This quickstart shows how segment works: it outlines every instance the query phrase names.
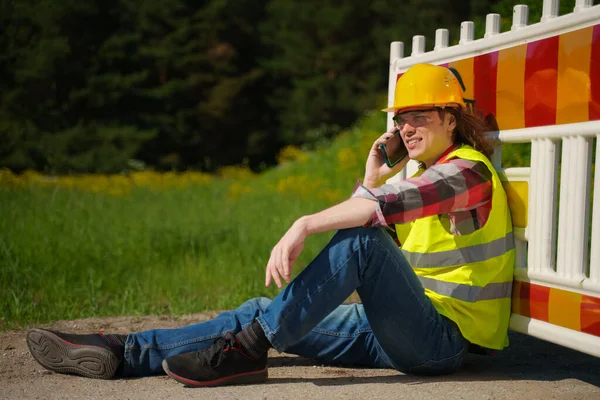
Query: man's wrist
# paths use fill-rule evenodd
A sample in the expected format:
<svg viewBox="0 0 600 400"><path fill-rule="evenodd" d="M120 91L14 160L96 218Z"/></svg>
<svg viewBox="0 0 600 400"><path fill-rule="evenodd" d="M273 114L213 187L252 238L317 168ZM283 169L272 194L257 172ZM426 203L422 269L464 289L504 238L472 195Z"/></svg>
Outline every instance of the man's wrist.
<svg viewBox="0 0 600 400"><path fill-rule="evenodd" d="M300 229L304 236L308 236L310 234L309 229L309 216L303 216L301 217L295 221L294 225L296 225L298 229Z"/></svg>
<svg viewBox="0 0 600 400"><path fill-rule="evenodd" d="M367 178L365 176L365 178L363 182L363 186L364 186L369 189L372 189L377 187L380 186L378 180Z"/></svg>

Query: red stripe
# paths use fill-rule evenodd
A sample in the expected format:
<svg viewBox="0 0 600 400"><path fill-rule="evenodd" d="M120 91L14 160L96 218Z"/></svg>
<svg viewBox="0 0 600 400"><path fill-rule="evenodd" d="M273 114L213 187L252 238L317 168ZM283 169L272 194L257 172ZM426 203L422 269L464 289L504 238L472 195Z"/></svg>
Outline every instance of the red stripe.
<svg viewBox="0 0 600 400"><path fill-rule="evenodd" d="M526 317L540 320L545 322L549 322L549 295L551 291L558 291L568 293L574 293L567 290L553 289L543 286L521 281L515 281L514 288L521 289L513 294L513 307L512 312ZM600 298L586 295L582 295L579 310L574 309L570 312L580 312L581 327L580 331L589 334L600 337ZM515 307L516 298L518 298L519 308Z"/></svg>
<svg viewBox="0 0 600 400"><path fill-rule="evenodd" d="M530 296L530 312L531 318L537 319L545 322L549 322L549 306L548 308L549 300L550 288L542 286L529 284Z"/></svg>
<svg viewBox="0 0 600 400"><path fill-rule="evenodd" d="M526 282L521 282L519 295L520 297L520 307L519 314L526 317L531 317L530 310L530 284Z"/></svg>
<svg viewBox="0 0 600 400"><path fill-rule="evenodd" d="M581 303L581 312L580 316L581 322L581 331L590 334L597 336L600 336L600 299L594 297L583 295Z"/></svg>
<svg viewBox="0 0 600 400"><path fill-rule="evenodd" d="M496 114L496 99L497 79L498 51L478 56L474 58L474 90L475 108L482 111L484 116L490 114Z"/></svg>
<svg viewBox="0 0 600 400"><path fill-rule="evenodd" d="M527 45L525 69L525 97L524 101L525 113L525 123L526 127L550 125L554 125L556 121L557 77L559 36L555 36L549 38L532 42Z"/></svg>
<svg viewBox="0 0 600 400"><path fill-rule="evenodd" d="M600 119L600 74L597 72L600 71L600 25L595 25L593 29L591 46L590 67L589 71L590 79L590 92L589 115L589 120L596 120Z"/></svg>

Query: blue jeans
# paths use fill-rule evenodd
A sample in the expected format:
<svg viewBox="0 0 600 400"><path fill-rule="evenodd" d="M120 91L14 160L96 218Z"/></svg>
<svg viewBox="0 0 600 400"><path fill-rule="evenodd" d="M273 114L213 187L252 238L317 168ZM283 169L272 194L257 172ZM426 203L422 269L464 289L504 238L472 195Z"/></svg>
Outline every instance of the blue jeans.
<svg viewBox="0 0 600 400"><path fill-rule="evenodd" d="M124 376L140 376L162 373L161 360L174 355L201 350L229 331L236 333L257 319L275 350L337 364L392 368L408 373L425 374L451 373L459 369L467 349L467 344L455 323L439 314L433 306L416 275L392 239L380 228L354 228L339 231L317 257L273 300L258 298L247 301L238 308L221 314L212 320L181 328L152 330L128 335L126 342ZM341 305L355 289L359 295L363 304Z"/></svg>

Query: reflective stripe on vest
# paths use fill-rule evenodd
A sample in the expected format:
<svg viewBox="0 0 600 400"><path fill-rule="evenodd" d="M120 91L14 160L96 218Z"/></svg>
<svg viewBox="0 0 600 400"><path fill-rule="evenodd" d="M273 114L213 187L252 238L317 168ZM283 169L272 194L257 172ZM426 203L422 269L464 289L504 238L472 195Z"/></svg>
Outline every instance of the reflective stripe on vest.
<svg viewBox="0 0 600 400"><path fill-rule="evenodd" d="M479 286L471 286L469 285L443 281L419 276L419 278L424 288L431 290L439 294L467 302L474 302L484 300L489 300L505 298L510 298L512 291L512 282L490 283L483 287Z"/></svg>
<svg viewBox="0 0 600 400"><path fill-rule="evenodd" d="M501 256L510 250L514 248L514 242L513 233L510 232L505 236L490 242L452 250L430 253L422 253L412 252L402 249L403 254L410 264L419 268L426 268L445 267L457 265L468 264L485 261L495 257Z"/></svg>

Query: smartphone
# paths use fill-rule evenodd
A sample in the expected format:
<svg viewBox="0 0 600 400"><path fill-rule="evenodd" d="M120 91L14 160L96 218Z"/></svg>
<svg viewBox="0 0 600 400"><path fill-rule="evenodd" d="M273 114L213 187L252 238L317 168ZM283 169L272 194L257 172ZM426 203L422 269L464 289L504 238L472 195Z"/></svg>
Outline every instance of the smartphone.
<svg viewBox="0 0 600 400"><path fill-rule="evenodd" d="M388 167L392 168L394 166L408 155L408 151L400 135L398 130L396 130L391 138L387 139L385 143L380 143L379 146L381 152Z"/></svg>

